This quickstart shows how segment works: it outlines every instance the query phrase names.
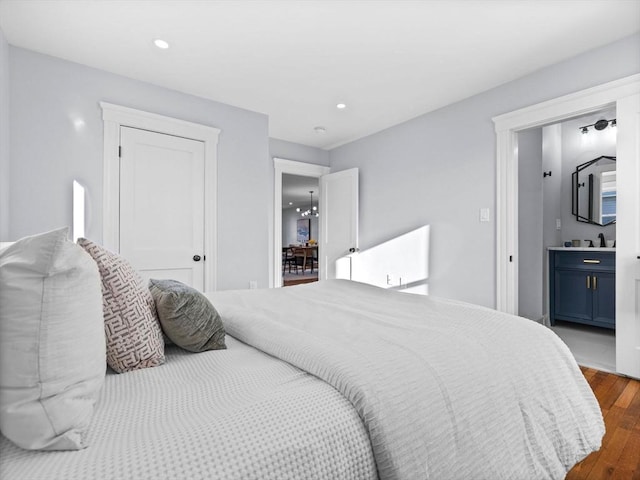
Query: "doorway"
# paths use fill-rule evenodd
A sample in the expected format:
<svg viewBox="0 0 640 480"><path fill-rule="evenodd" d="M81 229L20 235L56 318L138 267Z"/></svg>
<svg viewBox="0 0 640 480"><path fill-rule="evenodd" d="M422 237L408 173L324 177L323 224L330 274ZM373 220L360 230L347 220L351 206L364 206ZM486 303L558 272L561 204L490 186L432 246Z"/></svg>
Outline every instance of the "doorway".
<svg viewBox="0 0 640 480"><path fill-rule="evenodd" d="M616 157L615 107L555 123L518 132L518 299L518 315L549 326L569 347L579 364L611 372L615 372L615 329L591 325L588 318L556 318L552 326L550 319L554 304L549 305L550 298L560 299L550 293L550 281L553 275L570 275L565 269L554 270L549 263L557 249L570 255L592 254L589 244L600 247L600 233L611 246L616 239L616 224L594 219L592 224L586 221L586 187L580 196L582 212L578 215L574 201L580 181L575 176L576 168L602 156ZM595 164L580 173L586 177L588 172L601 172L606 170L615 177L615 161L607 161L605 165ZM582 274L576 271L577 293L583 293ZM615 304L615 293L605 295L612 312ZM615 201L615 185L613 187L607 199ZM592 125L604 119L608 120L596 130ZM610 256L616 250L608 249L603 253ZM572 244L571 250L564 250L566 242ZM616 215L614 203L610 215ZM576 296L570 302L579 303ZM573 249L585 247L584 251Z"/></svg>
<svg viewBox="0 0 640 480"><path fill-rule="evenodd" d="M319 275L318 251L319 229L319 178L288 174L282 174L282 270L283 286L290 286L318 281Z"/></svg>
<svg viewBox="0 0 640 480"><path fill-rule="evenodd" d="M640 249L640 204L638 198L640 188L640 75L633 75L625 78L528 107L493 118L495 124L497 153L496 210L497 255L496 284L496 309L510 313L517 313L518 309L518 244L518 191L517 132L527 129L554 123L566 119L598 111L608 107L616 107L618 134L617 144L618 196L618 217L622 224L617 228L616 269L616 372L640 379L640 325L637 321L640 316L640 269L638 265L638 253Z"/></svg>
<svg viewBox="0 0 640 480"><path fill-rule="evenodd" d="M330 171L329 167L279 158L273 158L275 171L274 184L274 266L273 270L274 274L272 281L273 287L277 288L283 286L283 268L282 249L285 244L283 244L283 207L288 205L283 205L283 179L286 175L304 177L317 181L324 175L328 175ZM318 203L322 199L318 195Z"/></svg>
<svg viewBox="0 0 640 480"><path fill-rule="evenodd" d="M104 102L100 102L104 127L103 178L103 245L112 252L120 253L120 235L121 213L120 184L121 179L120 154L121 128L128 127L188 139L202 143L204 150L204 170L203 174L204 192L204 245L202 256L204 275L203 291L215 291L217 284L216 272L217 260L217 210L216 206L217 188L217 146L220 130L216 128Z"/></svg>

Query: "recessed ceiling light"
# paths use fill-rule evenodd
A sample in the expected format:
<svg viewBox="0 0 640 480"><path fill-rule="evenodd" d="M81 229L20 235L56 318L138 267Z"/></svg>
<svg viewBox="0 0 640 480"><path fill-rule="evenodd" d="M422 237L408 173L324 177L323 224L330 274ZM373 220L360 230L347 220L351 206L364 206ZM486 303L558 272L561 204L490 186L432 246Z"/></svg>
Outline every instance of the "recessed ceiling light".
<svg viewBox="0 0 640 480"><path fill-rule="evenodd" d="M314 129L314 130L316 133L321 135L326 134L326 128L321 126L316 126Z"/></svg>
<svg viewBox="0 0 640 480"><path fill-rule="evenodd" d="M344 109L346 108L346 104L344 103L338 103L336 106L337 109Z"/></svg>
<svg viewBox="0 0 640 480"><path fill-rule="evenodd" d="M160 39L155 39L154 42L155 46L161 49L167 49L169 48L169 44L167 41Z"/></svg>

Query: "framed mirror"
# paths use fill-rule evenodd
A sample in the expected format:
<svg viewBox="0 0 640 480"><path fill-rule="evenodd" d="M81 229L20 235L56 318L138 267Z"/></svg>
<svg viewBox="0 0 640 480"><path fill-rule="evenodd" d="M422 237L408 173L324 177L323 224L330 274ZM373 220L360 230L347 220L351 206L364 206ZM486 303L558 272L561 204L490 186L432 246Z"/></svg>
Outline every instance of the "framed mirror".
<svg viewBox="0 0 640 480"><path fill-rule="evenodd" d="M610 156L601 156L577 166L576 171L572 173L572 213L578 221L603 226L609 225L616 222L616 205L617 193L616 170L616 157Z"/></svg>

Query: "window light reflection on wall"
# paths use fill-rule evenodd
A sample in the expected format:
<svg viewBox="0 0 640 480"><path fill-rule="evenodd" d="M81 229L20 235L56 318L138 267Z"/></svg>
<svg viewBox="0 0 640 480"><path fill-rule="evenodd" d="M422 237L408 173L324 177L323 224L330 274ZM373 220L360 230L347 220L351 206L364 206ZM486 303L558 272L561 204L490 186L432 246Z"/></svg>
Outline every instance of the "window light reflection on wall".
<svg viewBox="0 0 640 480"><path fill-rule="evenodd" d="M74 180L73 183L73 238L74 243L79 238L85 236L85 189L78 181Z"/></svg>

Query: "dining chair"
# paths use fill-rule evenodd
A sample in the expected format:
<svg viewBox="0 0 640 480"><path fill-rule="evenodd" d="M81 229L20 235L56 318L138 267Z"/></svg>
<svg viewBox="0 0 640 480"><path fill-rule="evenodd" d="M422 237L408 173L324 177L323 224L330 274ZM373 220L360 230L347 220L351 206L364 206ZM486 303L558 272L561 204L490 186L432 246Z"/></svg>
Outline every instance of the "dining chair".
<svg viewBox="0 0 640 480"><path fill-rule="evenodd" d="M295 258L295 262L297 266L302 268L302 272L306 271L307 261L307 249L300 247L292 247L293 254ZM297 274L297 269L296 272Z"/></svg>
<svg viewBox="0 0 640 480"><path fill-rule="evenodd" d="M298 272L298 266L297 261L294 255L293 249L290 247L282 247L282 257L283 263L282 268L283 276L287 266L288 268L288 273L291 273L291 267L294 266L296 275Z"/></svg>
<svg viewBox="0 0 640 480"><path fill-rule="evenodd" d="M311 265L311 273L315 272L314 271L314 266L317 270L318 266L318 250L317 246L314 247L309 249L308 257L307 260Z"/></svg>

